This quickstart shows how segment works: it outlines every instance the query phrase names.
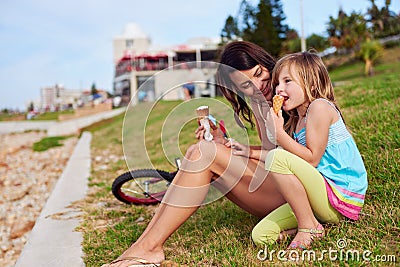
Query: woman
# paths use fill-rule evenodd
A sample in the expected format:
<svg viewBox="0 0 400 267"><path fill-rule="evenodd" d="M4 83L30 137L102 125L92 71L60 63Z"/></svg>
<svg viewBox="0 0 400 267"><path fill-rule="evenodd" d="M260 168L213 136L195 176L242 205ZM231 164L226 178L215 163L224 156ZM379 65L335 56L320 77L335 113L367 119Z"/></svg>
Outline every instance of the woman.
<svg viewBox="0 0 400 267"><path fill-rule="evenodd" d="M214 183L216 187L223 190L227 188L226 197L246 211L261 218L283 205L287 206L286 201L271 182L265 178L268 174L264 166L264 160L268 151L276 147L269 141L265 124L265 116L269 109L267 102L271 101L273 93L271 86L271 74L275 64L273 57L260 47L249 42L239 41L228 44L222 53L217 78L217 85L227 99L231 103L236 115L253 124L251 119L252 109L256 118L256 126L263 146L247 146L233 141L229 143L216 128L213 132L214 140L211 142L201 141L189 148L181 167L156 213L147 227L138 240L117 259L107 266L129 266L137 264L149 263L158 264L164 260L163 244L199 207L207 194L210 183ZM204 128L200 127L196 131L197 138L203 139ZM250 108L244 96L250 97ZM276 239L280 236L278 232Z"/></svg>

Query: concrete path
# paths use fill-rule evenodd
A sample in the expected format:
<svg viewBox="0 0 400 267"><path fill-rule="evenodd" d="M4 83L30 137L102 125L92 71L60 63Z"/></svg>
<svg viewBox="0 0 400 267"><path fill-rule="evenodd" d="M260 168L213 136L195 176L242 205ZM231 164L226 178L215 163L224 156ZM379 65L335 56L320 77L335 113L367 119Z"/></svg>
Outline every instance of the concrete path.
<svg viewBox="0 0 400 267"><path fill-rule="evenodd" d="M52 126L57 124L57 122L55 121L1 121L0 124L0 134L17 133L26 132L24 131L33 130L47 131L48 128Z"/></svg>
<svg viewBox="0 0 400 267"><path fill-rule="evenodd" d="M10 121L0 122L0 134L4 134L18 132L23 132L29 130L40 130L47 131L48 136L58 136L69 135L78 133L80 129L102 120L110 118L125 112L126 108L120 108L102 112L95 114L79 118L62 121Z"/></svg>
<svg viewBox="0 0 400 267"><path fill-rule="evenodd" d="M83 239L81 233L74 230L80 223L78 211L68 207L71 203L81 200L86 196L88 179L91 169L90 144L92 136L89 132L84 132L81 137L72 154L63 173L62 174L41 213L15 266L16 267L43 267L47 266L68 267L79 267L84 266L82 258L83 254L81 244Z"/></svg>

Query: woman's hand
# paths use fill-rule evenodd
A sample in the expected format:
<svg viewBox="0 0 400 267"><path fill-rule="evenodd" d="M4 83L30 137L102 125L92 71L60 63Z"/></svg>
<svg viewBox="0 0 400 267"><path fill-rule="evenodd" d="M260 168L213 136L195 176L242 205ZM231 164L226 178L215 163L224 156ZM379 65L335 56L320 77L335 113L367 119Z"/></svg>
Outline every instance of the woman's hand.
<svg viewBox="0 0 400 267"><path fill-rule="evenodd" d="M211 133L213 137L213 140L214 142L223 144L227 143L227 141L222 132L216 125L215 126L211 120L208 122L210 123ZM195 130L195 134L197 139L202 140L204 139L205 130L204 126L203 126L199 124L199 127Z"/></svg>
<svg viewBox="0 0 400 267"><path fill-rule="evenodd" d="M229 139L229 141L224 145L227 147L229 147L233 149L233 154L235 155L247 157L249 158L251 155L251 150L250 146L245 145L238 142L233 139Z"/></svg>

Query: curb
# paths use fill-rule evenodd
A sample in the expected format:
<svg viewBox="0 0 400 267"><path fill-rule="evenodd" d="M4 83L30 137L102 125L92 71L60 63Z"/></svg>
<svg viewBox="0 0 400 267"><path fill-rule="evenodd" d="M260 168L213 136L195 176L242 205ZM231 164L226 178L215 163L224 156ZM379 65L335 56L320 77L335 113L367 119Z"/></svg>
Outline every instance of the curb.
<svg viewBox="0 0 400 267"><path fill-rule="evenodd" d="M62 174L56 184L39 217L38 218L18 259L15 267L36 267L53 266L78 267L85 266L82 258L83 254L81 244L83 240L82 233L74 231L81 221L78 216L80 213L75 210L67 207L72 203L82 199L86 196L88 179L90 174L90 166L91 162L90 153L90 144L92 136L90 132L84 132L78 142Z"/></svg>

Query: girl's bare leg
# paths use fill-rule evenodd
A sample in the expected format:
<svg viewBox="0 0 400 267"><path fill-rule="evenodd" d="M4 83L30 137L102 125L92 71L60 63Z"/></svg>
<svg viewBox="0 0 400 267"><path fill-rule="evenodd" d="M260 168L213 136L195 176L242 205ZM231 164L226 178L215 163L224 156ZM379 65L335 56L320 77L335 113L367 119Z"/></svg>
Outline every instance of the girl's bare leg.
<svg viewBox="0 0 400 267"><path fill-rule="evenodd" d="M255 173L258 177L266 177L267 173L264 169L264 164L253 160L247 161L242 157L232 156L230 149L224 146L210 142L203 142L203 148L200 148L199 144L192 146L189 150L182 165L184 170L187 165L189 170L195 164L204 167L197 171L179 171L174 180L156 213L147 227L138 240L127 250L120 257L139 257L155 263L160 262L164 259L163 244L179 227L183 223L198 209L206 195L211 181L223 174L218 180L222 178L220 185L233 187L226 196L240 207L249 212L257 216L262 217L286 202L282 195L276 191L272 182L267 178L255 192L249 192L249 185ZM134 263L134 261L126 261L124 265L120 263L114 266L127 266ZM170 205L169 203L178 203L179 201L186 207Z"/></svg>

